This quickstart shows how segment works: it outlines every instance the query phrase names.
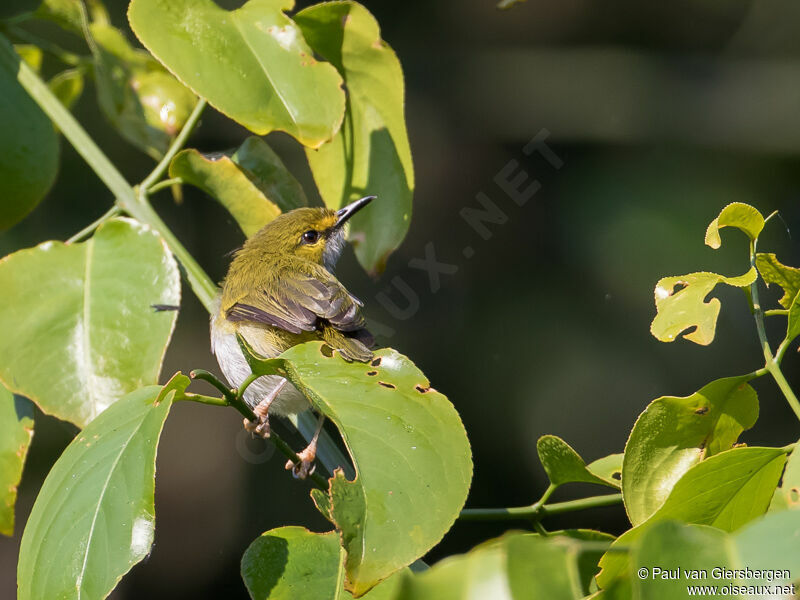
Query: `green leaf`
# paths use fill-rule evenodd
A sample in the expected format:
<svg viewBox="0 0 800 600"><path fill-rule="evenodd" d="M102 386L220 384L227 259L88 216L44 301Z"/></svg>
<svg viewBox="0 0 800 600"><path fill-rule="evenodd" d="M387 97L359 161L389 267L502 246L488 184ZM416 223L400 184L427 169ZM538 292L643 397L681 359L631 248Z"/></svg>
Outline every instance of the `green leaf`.
<svg viewBox="0 0 800 600"><path fill-rule="evenodd" d="M767 284L777 284L784 290L784 294L779 301L780 305L787 310L791 306L800 289L800 269L784 265L779 261L774 253L756 253L756 266L761 276Z"/></svg>
<svg viewBox="0 0 800 600"><path fill-rule="evenodd" d="M205 155L194 149L184 150L177 154L169 166L170 177L180 177L185 182L196 186L217 200L230 212L248 238L282 212L308 204L302 187L286 168L280 159L263 140L257 137L250 137L234 152Z"/></svg>
<svg viewBox="0 0 800 600"><path fill-rule="evenodd" d="M716 323L721 304L718 298L712 298L709 302L705 302L706 296L721 282L738 288L748 286L757 279L756 269L752 267L746 274L736 277L728 277L708 272L700 272L674 277L666 277L659 280L655 289L655 301L657 314L651 325L651 334L661 342L673 342L679 334L689 329L693 330L683 335L684 338L701 345L709 345L714 339Z"/></svg>
<svg viewBox="0 0 800 600"><path fill-rule="evenodd" d="M316 61L298 26L283 12L293 7L293 0L251 0L236 10L226 11L210 0L132 0L128 15L132 29L145 47L182 81L224 114L261 136L275 130L285 131L306 146L318 147L333 136L340 127L344 111L344 93L341 88L342 80L331 65Z"/></svg>
<svg viewBox="0 0 800 600"><path fill-rule="evenodd" d="M11 254L0 261L0 289L15 291L0 296L0 379L12 391L30 398L44 411L82 427L128 392L157 381L164 354L176 320L176 311L155 312L152 304L178 305L180 300L180 278L177 266L165 243L155 231L130 219L114 219L103 224L87 242L69 245L52 241Z"/></svg>
<svg viewBox="0 0 800 600"><path fill-rule="evenodd" d="M637 597L646 600L682 600L687 597L686 585L743 586L770 586L773 597L794 597L790 591L777 591L774 586L789 587L796 577L791 574L800 572L800 550L796 541L800 533L800 513L791 512L772 514L755 522L733 535L708 527L670 522L660 523L646 532L636 546L633 556L634 573L644 567L649 571L647 577L634 576ZM678 576L678 580L662 579L664 569ZM746 593L745 598L762 595ZM734 594L727 597L743 598ZM656 573L654 566L663 571Z"/></svg>
<svg viewBox="0 0 800 600"><path fill-rule="evenodd" d="M410 223L414 182L413 167L404 118L404 85L401 65L394 52L381 38L377 22L364 7L354 2L325 2L302 10L295 17L311 47L337 68L345 82L348 94L345 121L335 138L318 150L306 150L311 169L323 200L330 208L337 208L366 195L375 194L379 198L373 209L356 214L352 219L350 237L359 261L370 273L382 273L390 253L399 246L406 234Z"/></svg>
<svg viewBox="0 0 800 600"><path fill-rule="evenodd" d="M249 546L242 559L241 573L251 597L255 600L338 600L352 597L344 589L343 552L337 532L313 533L302 527L288 526L267 531ZM361 597L369 600L390 600L401 582L402 571Z"/></svg>
<svg viewBox="0 0 800 600"><path fill-rule="evenodd" d="M501 600L525 600L529 599L572 600L582 598L588 593L581 576L580 556L597 560L593 553L583 554L580 539L594 539L585 537L555 535L545 538L532 534L513 533L482 544L466 554L448 557L419 575L407 575L395 600L462 600L467 598Z"/></svg>
<svg viewBox="0 0 800 600"><path fill-rule="evenodd" d="M589 471L583 459L562 439L553 435L546 435L539 438L537 445L537 450L540 460L551 483L556 486L572 482L580 482L593 483L618 488L618 483L613 480L606 480Z"/></svg>
<svg viewBox="0 0 800 600"><path fill-rule="evenodd" d="M688 397L662 397L654 400L638 418L626 445L623 464L622 491L626 509L631 522L635 526L645 521L662 505L679 479L693 466L705 458L731 448L743 431L752 427L757 420L759 408L756 393L748 383L750 376L716 379Z"/></svg>
<svg viewBox="0 0 800 600"><path fill-rule="evenodd" d="M17 397L0 385L0 534L13 537L14 529L14 511L17 494L17 487L20 481L27 453L33 434L33 408L29 401L21 397Z"/></svg>
<svg viewBox="0 0 800 600"><path fill-rule="evenodd" d="M155 525L154 502L155 457L160 434L174 399L180 398L189 382L188 377L178 374L165 387L150 386L134 391L105 411L73 440L50 471L36 500L22 538L18 568L18 600L49 598L105 598L129 569L148 554L152 545Z"/></svg>
<svg viewBox="0 0 800 600"><path fill-rule="evenodd" d="M95 59L94 68L99 105L110 122L127 141L156 159L163 155L173 138L180 130L188 118L196 102L195 96L168 73L144 51L135 49L131 46L120 31L109 25L100 22L91 24L88 41Z"/></svg>
<svg viewBox="0 0 800 600"><path fill-rule="evenodd" d="M800 453L795 450L791 454L786 464L785 470L781 478L781 484L775 491L770 504L769 510L774 511L800 508Z"/></svg>
<svg viewBox="0 0 800 600"><path fill-rule="evenodd" d="M800 335L800 294L795 296L795 297L789 309L787 324L787 329L786 340L793 340Z"/></svg>
<svg viewBox="0 0 800 600"><path fill-rule="evenodd" d="M55 180L58 169L59 157L58 137L50 120L17 81L19 59L14 60L6 59L6 51L0 51L0 130L2 134L3 158L0 165L0 231L7 229L21 220L34 209L49 191ZM9 46L5 40L0 40L2 44Z"/></svg>
<svg viewBox="0 0 800 600"><path fill-rule="evenodd" d="M340 532L345 552L346 588L356 595L362 594L383 579L426 553L439 541L454 522L464 504L470 483L472 466L469 444L461 421L447 398L432 388L427 380L408 358L390 349L378 350L372 363L347 362L320 342L309 342L291 348L276 359L264 360L249 356L252 372L260 374L276 373L286 377L311 400L314 407L332 420L339 430L353 460L357 474L354 481L348 481L339 469L331 479L327 511Z"/></svg>
<svg viewBox="0 0 800 600"><path fill-rule="evenodd" d="M614 487L620 490L621 486L621 478L623 458L623 453L617 453L595 460L586 467L590 472Z"/></svg>
<svg viewBox="0 0 800 600"><path fill-rule="evenodd" d="M622 534L614 543L616 547L629 545L639 539L645 531L657 523L668 520L678 520L689 523L712 526L728 531L733 531L766 512L786 461L786 453L782 448L739 447L716 454L692 466L674 486L666 502L644 522ZM627 572L630 563L627 554L616 552L607 552L600 561L601 571L597 578L600 588L606 588Z"/></svg>
<svg viewBox="0 0 800 600"><path fill-rule="evenodd" d="M67 69L53 77L48 83L49 88L62 104L69 109L71 108L82 94L84 86L84 78L82 69Z"/></svg>
<svg viewBox="0 0 800 600"><path fill-rule="evenodd" d="M766 222L760 212L753 207L744 203L734 202L723 208L718 217L713 220L708 226L705 237L705 244L717 250L721 245L719 230L725 227L734 227L743 231L753 242L757 239Z"/></svg>

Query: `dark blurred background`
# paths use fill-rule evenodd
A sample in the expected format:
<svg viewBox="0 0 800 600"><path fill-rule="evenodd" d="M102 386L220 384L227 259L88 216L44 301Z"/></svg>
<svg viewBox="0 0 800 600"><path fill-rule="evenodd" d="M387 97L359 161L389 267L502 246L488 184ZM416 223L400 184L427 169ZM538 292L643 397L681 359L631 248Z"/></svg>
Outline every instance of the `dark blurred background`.
<svg viewBox="0 0 800 600"><path fill-rule="evenodd" d="M415 207L409 236L378 281L366 277L348 250L337 274L364 303L383 336L379 341L409 355L460 411L473 446L475 473L468 507L530 505L547 486L535 449L537 437L550 432L566 439L588 461L622 450L636 416L658 395L688 395L712 379L746 372L762 366L755 328L741 292L719 289L723 307L714 344L703 348L684 341L662 345L649 334L655 282L661 277L705 269L736 275L747 270L744 236L728 231L718 252L702 245L705 227L729 201L749 202L766 214L781 211L762 236L761 250L777 252L787 264L800 264L800 5L791 0L650 3L531 0L502 13L489 0L367 1L406 73L408 126L416 170ZM246 546L264 530L286 524L301 524L318 531L330 529L308 499L308 486L292 480L264 443L246 439L236 411L183 403L173 408L158 453L156 542L150 557L122 581L113 598L247 598L237 565ZM53 191L28 219L0 237L0 255L50 239L65 239L109 208L111 196L68 144L62 142L62 173ZM243 242L239 230L223 210L205 195L188 187L181 207L166 192L155 198L157 209L216 281L224 277L230 251ZM0 540L0 598L14 596L16 559L21 530L46 472L76 431L71 425L40 417L20 492L16 538ZM207 314L185 285L184 302L162 377L200 367L219 372L208 348ZM91 88L76 107L77 116L131 181L141 180L153 163L124 142L100 118ZM797 439L797 422L770 380L758 380L761 420L742 438L750 444L784 445ZM192 143L205 152L235 147L247 136L244 130L208 108ZM426 560L462 551L514 524L458 523ZM592 527L616 534L628 526L621 506L548 520L547 528ZM493 180L512 159L542 186L530 201L518 207ZM480 208L475 195L483 192L509 217L504 224L488 225L492 237L484 241L459 215L463 208ZM267 137L313 198L313 183L301 149L284 135ZM431 242L438 260L458 267L433 292L426 272L408 266ZM558 170L539 154L525 155L521 150L535 135L548 132L547 143L564 164ZM400 307L408 304L392 281L399 276L413 291L419 308L392 312L377 298L382 291ZM554 500L605 492L588 486L565 486ZM79 42L45 25L38 32L80 52ZM115 25L126 28L124 1L107 2ZM791 351L784 364L788 379L799 384L797 355ZM770 323L773 339L780 339L782 322ZM773 307L781 293L771 289L765 303Z"/></svg>

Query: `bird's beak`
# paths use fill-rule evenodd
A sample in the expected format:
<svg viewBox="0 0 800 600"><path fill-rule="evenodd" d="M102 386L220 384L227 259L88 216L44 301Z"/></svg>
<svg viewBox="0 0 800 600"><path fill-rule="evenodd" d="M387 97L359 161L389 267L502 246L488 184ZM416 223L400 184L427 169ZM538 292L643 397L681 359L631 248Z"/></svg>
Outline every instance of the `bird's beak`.
<svg viewBox="0 0 800 600"><path fill-rule="evenodd" d="M375 196L366 196L351 203L338 210L335 214L338 218L333 228L340 228L357 212L367 205L377 197Z"/></svg>

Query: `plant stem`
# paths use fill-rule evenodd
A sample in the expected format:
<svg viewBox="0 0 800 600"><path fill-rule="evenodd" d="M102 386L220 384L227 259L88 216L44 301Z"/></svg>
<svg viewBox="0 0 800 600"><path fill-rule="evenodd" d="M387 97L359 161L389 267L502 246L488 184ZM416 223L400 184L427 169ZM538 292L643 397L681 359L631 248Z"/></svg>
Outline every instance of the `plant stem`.
<svg viewBox="0 0 800 600"><path fill-rule="evenodd" d="M785 340L777 354L773 355L765 330L764 315L760 305L758 286L758 277L750 286L750 295L752 299L753 313L758 334L765 360L765 367L777 384L796 416L800 421L800 403L783 374L780 368L779 362L788 345ZM750 258L751 266L755 269L757 241L750 241Z"/></svg>
<svg viewBox="0 0 800 600"><path fill-rule="evenodd" d="M611 494L580 499L558 503L538 505L538 503L530 506L492 509L463 509L458 519L466 521L509 520L521 520L538 521L549 516L591 508L615 505L622 502L622 494Z"/></svg>
<svg viewBox="0 0 800 600"><path fill-rule="evenodd" d="M141 183L140 189L150 193L150 187L162 178L174 156L182 149L195 127L198 123L201 115L207 104L206 99L199 99L180 132L175 138L165 154L161 160L153 170Z"/></svg>
<svg viewBox="0 0 800 600"><path fill-rule="evenodd" d="M789 310L787 309L772 309L764 311L764 316L785 316L789 314Z"/></svg>
<svg viewBox="0 0 800 600"><path fill-rule="evenodd" d="M148 190L148 194L152 196L154 194L159 191L163 189L168 188L174 185L179 185L183 183L183 179L179 177L167 179L158 182L152 185Z"/></svg>
<svg viewBox="0 0 800 600"><path fill-rule="evenodd" d="M82 240L88 237L102 224L106 221L119 215L122 211L118 206L114 205L99 218L66 240L66 244L71 244Z"/></svg>

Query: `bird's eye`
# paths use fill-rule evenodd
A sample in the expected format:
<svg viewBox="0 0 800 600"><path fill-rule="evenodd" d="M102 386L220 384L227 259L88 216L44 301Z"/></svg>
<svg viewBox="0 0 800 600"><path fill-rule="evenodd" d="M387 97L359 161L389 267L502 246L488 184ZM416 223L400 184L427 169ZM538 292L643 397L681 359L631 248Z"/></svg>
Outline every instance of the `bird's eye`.
<svg viewBox="0 0 800 600"><path fill-rule="evenodd" d="M305 232L302 236L302 241L307 244L312 244L316 242L319 238L319 232L314 230L310 230Z"/></svg>

